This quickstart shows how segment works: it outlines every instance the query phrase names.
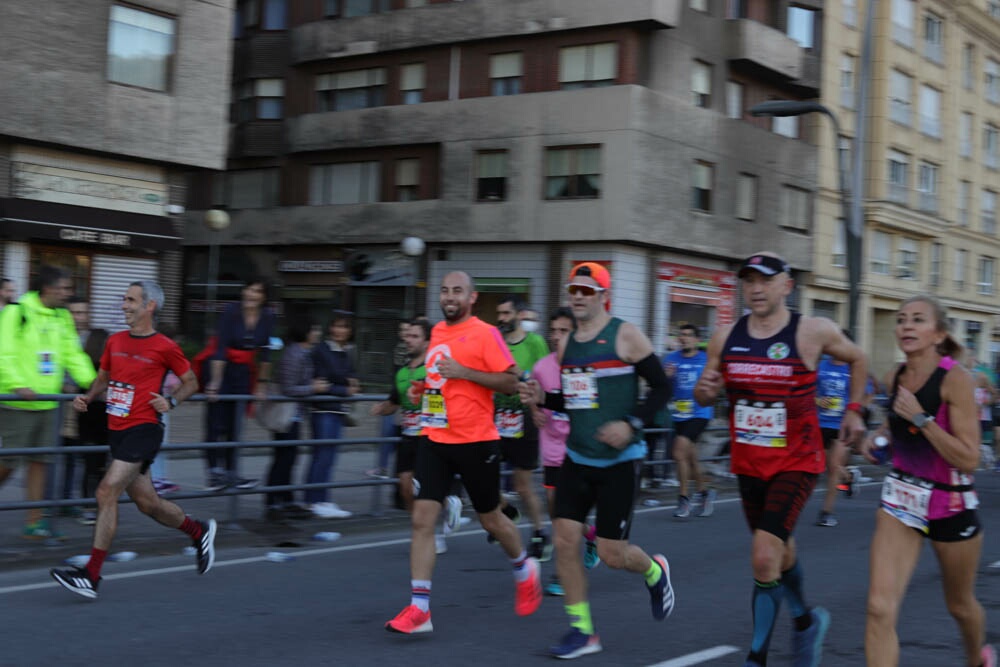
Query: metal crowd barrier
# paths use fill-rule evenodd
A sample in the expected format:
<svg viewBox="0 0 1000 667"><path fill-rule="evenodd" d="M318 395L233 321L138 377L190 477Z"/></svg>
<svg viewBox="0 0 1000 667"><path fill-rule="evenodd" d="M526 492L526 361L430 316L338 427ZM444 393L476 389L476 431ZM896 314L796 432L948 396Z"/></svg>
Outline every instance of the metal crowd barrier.
<svg viewBox="0 0 1000 667"><path fill-rule="evenodd" d="M222 491L177 492L170 495L171 500L229 497L226 521L236 524L239 514L239 497L283 491L302 491L310 489L373 487L369 510L370 516L380 516L384 513L381 500L381 487L397 485L398 478L388 477L335 482L273 486L259 485L249 489L228 488ZM368 445L373 447L377 459L379 446L385 443L399 443L401 437L361 437L329 439L265 440L240 440L244 420L250 417L237 418L231 441L220 442L164 443L160 450L164 452L215 449L251 449L327 445ZM48 471L47 495L55 496L62 487L68 457L89 453L108 452L108 445L55 445L46 447L14 448L0 447L0 461L8 457L48 455L55 457ZM0 510L22 510L34 508L89 507L97 506L94 498L63 498L52 497L37 501L0 502ZM57 443L61 440L60 429L66 409L73 409L67 405L78 394L52 394L23 399L15 395L0 395L0 401L59 401L59 407L52 410ZM334 400L339 403L366 403L386 400L388 395L360 394L349 397L314 396L297 398L281 396L268 396L267 400L281 402L328 403ZM245 415L247 404L257 400L253 395L218 395L218 402L235 402L237 415ZM673 428L649 428L644 431L648 434L663 434L667 435L666 451L670 451L670 438L673 434ZM644 461L644 466L665 466L674 462L671 458ZM184 402L208 402L205 394L195 394ZM702 462L728 460L728 455L700 458ZM705 432L725 431L727 427L710 427ZM234 473L238 474L240 457L237 452ZM119 503L128 503L129 499L121 499Z"/></svg>

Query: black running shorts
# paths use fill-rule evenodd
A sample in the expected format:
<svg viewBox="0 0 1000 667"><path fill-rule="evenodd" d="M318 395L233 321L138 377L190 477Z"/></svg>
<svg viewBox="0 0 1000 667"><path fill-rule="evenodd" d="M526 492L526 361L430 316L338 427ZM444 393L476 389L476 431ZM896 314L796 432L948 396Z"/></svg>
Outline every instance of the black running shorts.
<svg viewBox="0 0 1000 667"><path fill-rule="evenodd" d="M567 457L560 470L555 502L555 517L585 523L591 508L596 507L596 535L609 540L626 540L629 535L634 505L639 487L639 477L643 464L642 460L627 461L602 468L577 464Z"/></svg>
<svg viewBox="0 0 1000 667"><path fill-rule="evenodd" d="M673 425L676 435L687 438L690 442L695 443L708 425L708 420L703 418L693 418L687 420L679 421L675 421Z"/></svg>
<svg viewBox="0 0 1000 667"><path fill-rule="evenodd" d="M131 463L140 462L144 463L143 472L147 469L149 464L154 460L162 444L164 433L162 424L144 423L122 430L109 430L108 437L108 443L112 458Z"/></svg>
<svg viewBox="0 0 1000 667"><path fill-rule="evenodd" d="M501 438L500 447L503 461L507 463L512 467L519 470L528 470L533 471L538 467L539 443L537 439L533 440L526 438Z"/></svg>
<svg viewBox="0 0 1000 667"><path fill-rule="evenodd" d="M500 504L500 453L498 441L491 441L457 444L442 444L427 440L417 450L414 481L417 500L431 500L441 503L451 492L454 475L459 475L476 512L482 514L496 510Z"/></svg>

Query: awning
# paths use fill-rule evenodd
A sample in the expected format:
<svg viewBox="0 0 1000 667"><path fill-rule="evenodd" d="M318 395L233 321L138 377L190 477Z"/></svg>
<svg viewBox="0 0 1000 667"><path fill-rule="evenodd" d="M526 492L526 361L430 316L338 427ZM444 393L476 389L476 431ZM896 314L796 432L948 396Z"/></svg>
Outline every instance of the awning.
<svg viewBox="0 0 1000 667"><path fill-rule="evenodd" d="M57 240L118 249L180 250L180 240L167 217L17 198L0 198L0 237L19 240L36 239Z"/></svg>

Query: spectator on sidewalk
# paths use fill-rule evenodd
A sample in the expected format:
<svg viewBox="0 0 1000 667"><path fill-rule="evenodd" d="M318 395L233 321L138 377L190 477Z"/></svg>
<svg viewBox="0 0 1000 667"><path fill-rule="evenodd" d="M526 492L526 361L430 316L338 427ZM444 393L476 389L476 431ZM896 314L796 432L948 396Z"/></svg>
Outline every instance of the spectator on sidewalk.
<svg viewBox="0 0 1000 667"><path fill-rule="evenodd" d="M266 305L268 295L266 281L259 278L252 278L246 281L242 290L240 303L228 305L219 319L217 349L211 361L205 392L209 401L206 406L207 427L206 442L237 441L244 415L235 401L217 402L218 394L256 394L261 398L266 396L266 385L270 379L270 340L275 324L275 315ZM205 488L210 491L220 491L231 486L240 489L254 488L260 480L243 478L238 474L236 466L236 449L225 449L207 449L208 481Z"/></svg>
<svg viewBox="0 0 1000 667"><path fill-rule="evenodd" d="M65 306L72 292L71 278L67 272L57 267L41 266L37 279L38 289L24 295L17 306L5 307L0 313L0 394L16 394L24 400L3 402L0 406L0 440L6 448L47 447L55 444L57 402L32 400L38 395L57 394L62 390L64 377L67 371L78 386L89 387L97 375L93 365L82 349L71 317ZM44 495L48 456L27 456L26 501L40 501ZM28 509L23 536L30 539L46 539L58 537L43 518L41 508ZM8 479L19 462L8 457L0 460L0 485Z"/></svg>
<svg viewBox="0 0 1000 667"><path fill-rule="evenodd" d="M0 281L0 312L6 306L15 302L15 284L13 280L6 278L2 278Z"/></svg>
<svg viewBox="0 0 1000 667"><path fill-rule="evenodd" d="M328 338L314 347L311 354L315 377L324 380L328 383L326 394L341 397L355 395L359 390L353 359L351 340L353 329L350 317L343 313L336 313L328 328ZM312 422L313 438L323 440L336 440L341 438L346 410L343 401L312 403ZM339 445L335 444L314 445L312 457L305 480L307 484L321 484L330 482L333 477ZM312 512L320 518L349 518L352 513L339 507L336 503L329 500L328 488L306 489L305 500Z"/></svg>
<svg viewBox="0 0 1000 667"><path fill-rule="evenodd" d="M303 397L328 392L329 384L325 379L316 377L310 352L319 341L322 334L319 326L302 320L290 322L284 351L278 367L277 381L280 394L291 397ZM308 518L313 515L309 509L295 503L292 491L277 491L266 493L266 519L271 520L296 519ZM293 446L275 447L267 479L267 486L282 486L292 484L291 477L297 454L297 447ZM289 425L282 431L272 431L272 438L277 441L299 440L302 436L302 421L307 408L304 403L283 404L292 415Z"/></svg>

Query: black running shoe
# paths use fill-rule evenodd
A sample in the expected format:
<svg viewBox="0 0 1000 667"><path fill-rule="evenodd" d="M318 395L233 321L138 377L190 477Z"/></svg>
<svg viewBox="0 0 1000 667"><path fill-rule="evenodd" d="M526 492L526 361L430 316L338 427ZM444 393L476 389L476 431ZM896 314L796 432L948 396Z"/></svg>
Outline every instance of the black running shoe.
<svg viewBox="0 0 1000 667"><path fill-rule="evenodd" d="M200 538L194 542L197 556L197 568L199 574L204 574L208 572L214 563L215 555L214 541L216 536L217 527L215 519L210 519L206 522L201 522L202 534Z"/></svg>
<svg viewBox="0 0 1000 667"><path fill-rule="evenodd" d="M89 573L85 568L73 567L74 568L63 570L53 568L49 571L52 578L65 588L77 594L90 599L96 599L98 595L97 589L101 579L100 576L96 582L92 580Z"/></svg>

